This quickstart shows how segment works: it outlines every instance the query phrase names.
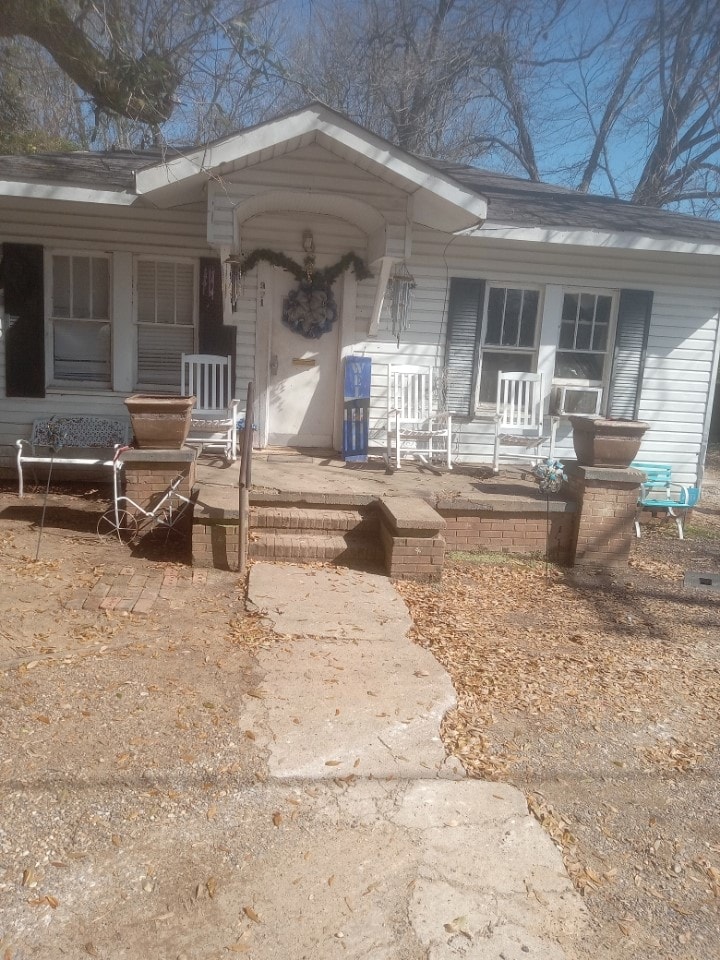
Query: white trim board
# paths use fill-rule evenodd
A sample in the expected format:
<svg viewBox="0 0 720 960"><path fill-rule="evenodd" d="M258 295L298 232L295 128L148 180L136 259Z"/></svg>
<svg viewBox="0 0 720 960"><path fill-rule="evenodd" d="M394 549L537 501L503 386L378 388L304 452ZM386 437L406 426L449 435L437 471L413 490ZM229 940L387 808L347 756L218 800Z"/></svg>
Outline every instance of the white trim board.
<svg viewBox="0 0 720 960"><path fill-rule="evenodd" d="M124 191L111 191L101 190L89 187L80 187L36 182L32 181L14 181L0 180L0 196L13 196L36 200L54 200L103 204L119 206L128 206L138 202L138 198L135 194Z"/></svg>
<svg viewBox="0 0 720 960"><path fill-rule="evenodd" d="M535 227L531 228L487 222L481 226L464 234L469 238L478 238L559 245L571 245L620 250L625 249L654 252L676 253L696 255L720 256L720 243L713 243L709 241L693 241L651 236L637 232L614 232L580 228L566 229L551 227Z"/></svg>

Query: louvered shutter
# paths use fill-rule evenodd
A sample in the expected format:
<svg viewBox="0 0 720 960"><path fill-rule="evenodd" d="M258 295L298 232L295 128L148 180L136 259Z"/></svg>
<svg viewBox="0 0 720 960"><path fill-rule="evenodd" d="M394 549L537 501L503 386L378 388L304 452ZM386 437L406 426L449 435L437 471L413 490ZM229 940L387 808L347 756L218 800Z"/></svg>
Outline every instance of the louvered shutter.
<svg viewBox="0 0 720 960"><path fill-rule="evenodd" d="M4 285L6 392L7 397L45 397L44 290L43 247L38 245L5 243L2 248L2 280Z"/></svg>
<svg viewBox="0 0 720 960"><path fill-rule="evenodd" d="M224 311L222 285L222 264L219 258L201 258L200 263L199 319L199 352L223 356L231 355L234 371L236 351L236 327L224 324Z"/></svg>
<svg viewBox="0 0 720 960"><path fill-rule="evenodd" d="M611 417L635 419L638 413L653 300L653 291L633 290L621 290L612 367L610 382L607 415Z"/></svg>
<svg viewBox="0 0 720 960"><path fill-rule="evenodd" d="M136 279L137 312L138 328L137 383L142 386L177 390L180 386L181 355L195 352L194 310L195 272L192 264L167 261L140 260L137 264Z"/></svg>
<svg viewBox="0 0 720 960"><path fill-rule="evenodd" d="M474 409L474 400L477 370L478 338L480 334L480 319L484 302L485 280L452 277L450 285L446 355L446 399L448 411L464 417L472 416Z"/></svg>

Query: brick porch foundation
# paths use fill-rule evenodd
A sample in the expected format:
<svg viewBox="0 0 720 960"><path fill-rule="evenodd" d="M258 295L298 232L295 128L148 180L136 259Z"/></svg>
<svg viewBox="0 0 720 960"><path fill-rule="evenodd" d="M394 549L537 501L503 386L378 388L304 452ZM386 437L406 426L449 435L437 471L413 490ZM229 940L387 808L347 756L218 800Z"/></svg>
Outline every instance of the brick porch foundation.
<svg viewBox="0 0 720 960"><path fill-rule="evenodd" d="M490 497L476 500L442 499L433 505L416 496L378 497L348 494L251 494L249 557L297 562L329 561L352 566L381 563L391 578L434 580L441 579L446 550L470 551L477 550L546 555L555 563L603 566L626 564L633 536L633 520L641 475L635 471L569 466L570 482L564 491L567 498ZM237 508L196 505L193 530L193 566L235 569L238 553Z"/></svg>
<svg viewBox="0 0 720 960"><path fill-rule="evenodd" d="M437 509L446 522L444 534L448 550L464 551L483 550L511 553L532 554L545 554L547 545L549 559L560 564L572 564L576 504L572 501L554 500L516 505L509 501L491 503L451 500L437 502Z"/></svg>

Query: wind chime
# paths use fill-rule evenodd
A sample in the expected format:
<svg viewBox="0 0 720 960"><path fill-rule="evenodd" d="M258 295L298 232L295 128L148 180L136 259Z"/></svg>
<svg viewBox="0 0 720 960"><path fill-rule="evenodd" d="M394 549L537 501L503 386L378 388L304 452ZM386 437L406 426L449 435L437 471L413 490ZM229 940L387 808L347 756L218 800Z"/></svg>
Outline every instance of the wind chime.
<svg viewBox="0 0 720 960"><path fill-rule="evenodd" d="M409 271L404 261L395 265L389 278L386 290L386 294L391 303L391 329L399 347L401 336L409 327L412 301L412 292L417 284Z"/></svg>
<svg viewBox="0 0 720 960"><path fill-rule="evenodd" d="M231 253L224 261L226 271L225 275L226 289L229 295L232 310L235 310L242 291L242 255L239 253Z"/></svg>

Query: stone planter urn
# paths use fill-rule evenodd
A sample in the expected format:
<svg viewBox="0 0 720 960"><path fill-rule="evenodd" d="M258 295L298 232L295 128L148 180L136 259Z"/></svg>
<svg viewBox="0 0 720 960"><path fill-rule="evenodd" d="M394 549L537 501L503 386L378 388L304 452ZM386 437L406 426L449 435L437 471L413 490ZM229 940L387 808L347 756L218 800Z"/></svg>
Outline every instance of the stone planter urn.
<svg viewBox="0 0 720 960"><path fill-rule="evenodd" d="M573 430L573 443L578 463L585 466L627 468L638 454L643 436L649 426L648 422L576 415L569 417Z"/></svg>
<svg viewBox="0 0 720 960"><path fill-rule="evenodd" d="M124 399L128 409L137 446L141 448L164 449L181 449L189 433L192 409L195 403L195 396L175 396L144 394L136 394Z"/></svg>

